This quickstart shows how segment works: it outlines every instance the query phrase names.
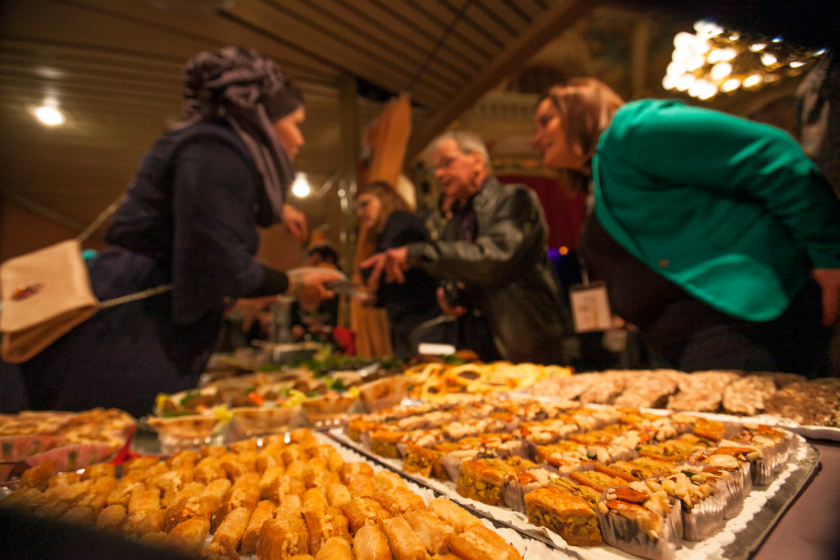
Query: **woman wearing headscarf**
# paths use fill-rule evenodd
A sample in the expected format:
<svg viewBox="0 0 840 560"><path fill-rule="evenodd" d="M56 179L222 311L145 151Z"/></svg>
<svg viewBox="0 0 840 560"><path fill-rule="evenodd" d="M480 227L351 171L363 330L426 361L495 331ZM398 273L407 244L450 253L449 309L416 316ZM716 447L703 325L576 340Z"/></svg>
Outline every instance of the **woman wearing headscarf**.
<svg viewBox="0 0 840 560"><path fill-rule="evenodd" d="M568 169L591 176L596 202L581 238L581 252L587 265L605 280L613 312L639 328L641 338L671 366L687 371L721 369L780 371L815 376L825 371L829 326L836 321L840 307L840 204L828 184L794 140L779 129L672 100L640 100L625 104L605 83L589 78L578 78L550 89L537 105L535 146L542 152L544 165L556 169Z"/></svg>
<svg viewBox="0 0 840 560"><path fill-rule="evenodd" d="M389 320L394 358L405 359L417 350L411 347L410 334L421 324L436 317L441 312L435 294L440 283L421 269L414 268L405 272L405 283L387 283L383 281L378 284L375 305L385 309ZM396 190L384 182L379 181L359 187L356 196L356 211L359 224L364 226L373 234L376 244L376 254L414 242L429 241L430 235L422 220L410 211L409 206Z"/></svg>
<svg viewBox="0 0 840 560"><path fill-rule="evenodd" d="M109 247L88 264L95 296L104 301L171 283L171 292L105 309L21 367L33 409L82 410L98 406L118 407L138 416L150 411L159 392L170 393L195 387L217 338L224 309L239 298L292 293L314 300L332 296L323 283L335 279L329 272L291 280L282 272L264 266L254 258L259 242L257 228L283 222L295 235L306 236L304 216L284 203L284 195L294 176L292 162L304 141L299 127L305 116L302 96L298 88L267 57L239 47L226 47L215 53L201 52L184 66L184 120L167 133L149 150L105 236Z"/></svg>

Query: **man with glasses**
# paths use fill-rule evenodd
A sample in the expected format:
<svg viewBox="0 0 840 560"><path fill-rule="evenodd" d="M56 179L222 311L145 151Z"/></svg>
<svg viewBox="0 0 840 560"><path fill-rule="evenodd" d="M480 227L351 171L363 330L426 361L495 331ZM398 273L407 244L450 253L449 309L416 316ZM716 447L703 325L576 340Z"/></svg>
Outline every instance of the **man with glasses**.
<svg viewBox="0 0 840 560"><path fill-rule="evenodd" d="M363 268L372 267L371 282L376 282L383 273L387 282L404 282L404 270L418 266L444 282L438 293L438 300L444 313L457 317L459 336L458 346L475 351L485 361L504 359L512 361L551 364L565 363L561 341L569 332L569 314L562 301L546 255L547 243L547 227L541 206L534 192L522 185L504 185L491 175L488 151L476 134L459 131L444 133L433 142L433 162L436 178L444 194L452 199L452 217L438 240L410 244L380 253L362 263Z"/></svg>

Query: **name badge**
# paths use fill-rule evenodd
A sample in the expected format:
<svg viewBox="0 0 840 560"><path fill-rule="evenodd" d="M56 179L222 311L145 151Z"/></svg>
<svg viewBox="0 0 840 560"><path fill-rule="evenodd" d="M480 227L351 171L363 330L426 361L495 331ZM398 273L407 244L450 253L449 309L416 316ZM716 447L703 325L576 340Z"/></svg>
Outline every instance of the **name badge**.
<svg viewBox="0 0 840 560"><path fill-rule="evenodd" d="M600 281L585 286L581 285L570 287L570 298L575 330L579 333L591 332L608 330L613 328L612 317L608 300L606 287Z"/></svg>

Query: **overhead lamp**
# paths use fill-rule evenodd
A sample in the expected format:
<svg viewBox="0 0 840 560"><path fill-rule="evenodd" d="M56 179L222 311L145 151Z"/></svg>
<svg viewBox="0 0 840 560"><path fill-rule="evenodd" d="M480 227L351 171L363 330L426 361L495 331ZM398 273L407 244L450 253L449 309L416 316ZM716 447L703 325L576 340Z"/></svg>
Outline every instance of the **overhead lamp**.
<svg viewBox="0 0 840 560"><path fill-rule="evenodd" d="M55 107L43 105L45 106L40 106L33 109L33 114L39 121L48 126L55 126L63 124L66 120L65 115Z"/></svg>
<svg viewBox="0 0 840 560"><path fill-rule="evenodd" d="M291 188L292 192L295 196L299 198L303 198L307 196L311 193L311 188L307 180L306 173L298 172L293 183Z"/></svg>

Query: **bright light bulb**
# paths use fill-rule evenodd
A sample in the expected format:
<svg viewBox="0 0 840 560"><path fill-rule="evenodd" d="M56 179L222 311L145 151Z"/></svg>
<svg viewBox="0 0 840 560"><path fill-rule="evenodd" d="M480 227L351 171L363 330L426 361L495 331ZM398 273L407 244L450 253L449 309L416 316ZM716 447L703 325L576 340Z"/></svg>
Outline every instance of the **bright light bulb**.
<svg viewBox="0 0 840 560"><path fill-rule="evenodd" d="M740 35L737 33L733 33L729 38L730 41L737 41L739 38L740 40Z"/></svg>
<svg viewBox="0 0 840 560"><path fill-rule="evenodd" d="M311 191L311 189L308 183L305 173L297 173L294 181L292 185L292 192L296 197L301 198L305 197L309 195Z"/></svg>
<svg viewBox="0 0 840 560"><path fill-rule="evenodd" d="M751 45L750 45L749 49L753 52L759 52L766 48L766 44L762 43L756 43Z"/></svg>
<svg viewBox="0 0 840 560"><path fill-rule="evenodd" d="M720 61L730 61L736 57L738 53L733 49L726 48L721 50Z"/></svg>
<svg viewBox="0 0 840 560"><path fill-rule="evenodd" d="M707 56L707 60L710 64L714 64L720 61L722 53L722 49L713 49Z"/></svg>
<svg viewBox="0 0 840 560"><path fill-rule="evenodd" d="M813 55L815 56L819 56L824 55L827 49L823 48L819 50L814 52Z"/></svg>
<svg viewBox="0 0 840 560"><path fill-rule="evenodd" d="M706 100L709 99L718 93L718 87L713 83L704 80L704 83L697 97L702 100Z"/></svg>
<svg viewBox="0 0 840 560"><path fill-rule="evenodd" d="M699 55L691 58L685 62L685 67L687 71L692 72L702 67L706 62L705 57Z"/></svg>
<svg viewBox="0 0 840 560"><path fill-rule="evenodd" d="M716 80L720 80L730 75L733 69L731 64L728 62L719 62L712 67L710 74L712 79Z"/></svg>
<svg viewBox="0 0 840 560"><path fill-rule="evenodd" d="M765 66L769 66L776 63L777 59L773 54L765 52L765 53L761 55L761 61Z"/></svg>
<svg viewBox="0 0 840 560"><path fill-rule="evenodd" d="M693 54L693 51L687 47L675 49L672 54L672 60L675 62L684 62L690 58Z"/></svg>
<svg viewBox="0 0 840 560"><path fill-rule="evenodd" d="M725 92L730 92L735 90L739 88L741 84L740 80L736 78L731 78L722 84L721 89Z"/></svg>
<svg viewBox="0 0 840 560"><path fill-rule="evenodd" d="M709 82L703 79L699 79L694 82L688 90L688 94L693 97L698 97L702 92L706 90L706 86Z"/></svg>
<svg viewBox="0 0 840 560"><path fill-rule="evenodd" d="M691 47L694 52L698 54L704 54L710 51L711 45L706 37L698 36L693 43Z"/></svg>
<svg viewBox="0 0 840 560"><path fill-rule="evenodd" d="M679 76L666 75L662 80L662 84L663 88L667 90L671 90L676 88L679 81Z"/></svg>
<svg viewBox="0 0 840 560"><path fill-rule="evenodd" d="M677 77L681 76L687 70L684 64L680 62L671 62L668 66L666 72L667 75Z"/></svg>
<svg viewBox="0 0 840 560"><path fill-rule="evenodd" d="M758 84L762 81L762 76L758 74L755 74L750 76L743 81L743 87L750 87L754 86Z"/></svg>
<svg viewBox="0 0 840 560"><path fill-rule="evenodd" d="M675 48L678 49L689 47L694 43L695 37L693 34L685 32L680 32L675 35L673 43Z"/></svg>
<svg viewBox="0 0 840 560"><path fill-rule="evenodd" d="M676 87L677 91L686 91L695 83L696 79L695 75L689 74L685 74L680 77Z"/></svg>
<svg viewBox="0 0 840 560"><path fill-rule="evenodd" d="M34 108L34 115L43 123L50 126L54 126L62 124L66 121L64 114L54 107L44 106Z"/></svg>
<svg viewBox="0 0 840 560"><path fill-rule="evenodd" d="M783 37L781 36L777 36L770 41L774 43L779 43L783 41Z"/></svg>
<svg viewBox="0 0 840 560"><path fill-rule="evenodd" d="M790 67L793 68L798 68L802 66L804 66L805 63L800 61L794 61L790 63Z"/></svg>

